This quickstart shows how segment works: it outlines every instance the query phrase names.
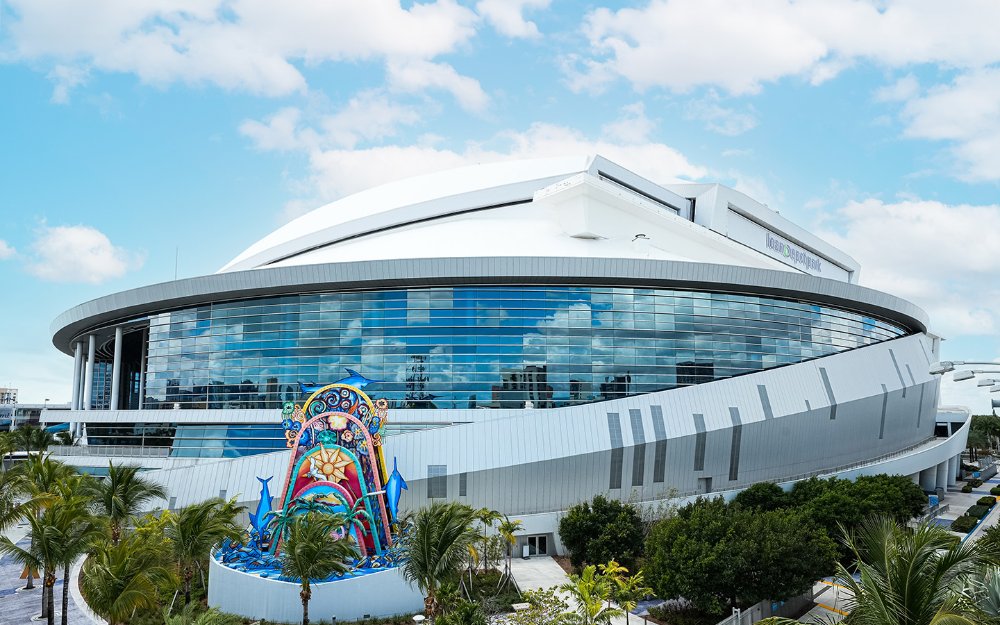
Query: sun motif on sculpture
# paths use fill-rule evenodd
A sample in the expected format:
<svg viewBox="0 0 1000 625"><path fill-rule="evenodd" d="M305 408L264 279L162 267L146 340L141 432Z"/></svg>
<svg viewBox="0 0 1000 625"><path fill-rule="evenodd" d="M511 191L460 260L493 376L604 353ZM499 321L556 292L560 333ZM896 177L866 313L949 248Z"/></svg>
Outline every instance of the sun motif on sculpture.
<svg viewBox="0 0 1000 625"><path fill-rule="evenodd" d="M320 450L309 458L310 469L307 475L313 479L334 482L336 483L347 479L345 468L352 464L352 460L339 448L330 451L320 444Z"/></svg>

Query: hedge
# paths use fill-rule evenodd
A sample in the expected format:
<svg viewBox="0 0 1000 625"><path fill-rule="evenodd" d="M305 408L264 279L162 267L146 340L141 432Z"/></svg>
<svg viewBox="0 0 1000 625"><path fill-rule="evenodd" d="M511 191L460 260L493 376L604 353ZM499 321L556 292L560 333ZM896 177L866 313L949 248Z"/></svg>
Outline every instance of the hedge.
<svg viewBox="0 0 1000 625"><path fill-rule="evenodd" d="M979 505L973 505L964 513L968 516L974 517L978 519L981 519L988 513L989 509L988 507Z"/></svg>
<svg viewBox="0 0 1000 625"><path fill-rule="evenodd" d="M968 485L972 486L974 488L980 487L983 483L982 479L976 478L968 478L966 481Z"/></svg>
<svg viewBox="0 0 1000 625"><path fill-rule="evenodd" d="M972 485L970 484L966 484L962 486L961 491L961 492L966 493L971 493L973 489Z"/></svg>
<svg viewBox="0 0 1000 625"><path fill-rule="evenodd" d="M951 523L951 530L959 533L966 534L974 528L978 520L976 518L968 516L961 516Z"/></svg>
<svg viewBox="0 0 1000 625"><path fill-rule="evenodd" d="M981 506L985 506L989 508L993 507L996 503L996 498L992 496L983 496L977 500L977 505Z"/></svg>
<svg viewBox="0 0 1000 625"><path fill-rule="evenodd" d="M996 486L992 488L991 487L990 493L995 496L1000 496L1000 486Z"/></svg>

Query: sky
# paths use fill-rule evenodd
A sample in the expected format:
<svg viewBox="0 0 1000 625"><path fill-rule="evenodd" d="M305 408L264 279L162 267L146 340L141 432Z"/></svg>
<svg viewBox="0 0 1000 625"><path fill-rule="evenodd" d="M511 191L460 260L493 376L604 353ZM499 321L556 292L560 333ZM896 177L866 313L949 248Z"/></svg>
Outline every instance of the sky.
<svg viewBox="0 0 1000 625"><path fill-rule="evenodd" d="M654 181L679 179L727 183L847 251L862 264L860 283L908 299L929 312L932 331L944 337L944 359L999 362L1000 283L1000 95L1000 3L993 1L656 0L632 3L507 0L408 2L370 0L0 0L0 277L9 293L0 309L0 386L18 387L23 401L69 401L72 360L51 346L50 323L60 312L87 300L138 286L214 272L259 238L298 215L346 195L386 181L471 163L597 152ZM970 383L944 382L943 401L986 411L990 397Z"/></svg>

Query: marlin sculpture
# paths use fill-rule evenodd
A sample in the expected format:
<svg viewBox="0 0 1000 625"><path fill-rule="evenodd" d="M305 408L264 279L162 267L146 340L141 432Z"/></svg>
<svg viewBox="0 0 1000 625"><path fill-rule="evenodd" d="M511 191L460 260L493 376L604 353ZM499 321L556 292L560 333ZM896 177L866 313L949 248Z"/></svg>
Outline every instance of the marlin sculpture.
<svg viewBox="0 0 1000 625"><path fill-rule="evenodd" d="M266 479L256 477L262 484L260 495L260 501L255 513L250 514L251 525L261 539L263 538L265 529L269 520L267 517L272 511L272 497L270 493L268 484L273 478L273 476Z"/></svg>
<svg viewBox="0 0 1000 625"><path fill-rule="evenodd" d="M345 368L349 376L336 381L335 384L342 384L352 386L361 390L369 384L381 382L381 380L368 379L353 369ZM299 384L302 394L310 394L325 388L326 385L314 384L306 384L300 382Z"/></svg>
<svg viewBox="0 0 1000 625"><path fill-rule="evenodd" d="M388 505L393 521L397 519L398 504L402 490L408 490L406 482L398 471L396 457L393 458L393 470L387 482L385 490L387 495Z"/></svg>

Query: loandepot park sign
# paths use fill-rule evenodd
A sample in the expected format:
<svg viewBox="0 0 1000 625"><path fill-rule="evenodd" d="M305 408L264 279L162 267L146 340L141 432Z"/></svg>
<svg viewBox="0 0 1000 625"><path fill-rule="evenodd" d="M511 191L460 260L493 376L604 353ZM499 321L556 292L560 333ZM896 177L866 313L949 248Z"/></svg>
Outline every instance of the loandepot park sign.
<svg viewBox="0 0 1000 625"><path fill-rule="evenodd" d="M797 247L789 244L768 232L766 234L766 244L767 248L780 254L791 263L795 265L802 265L807 269L819 272L822 271L821 262L819 258L809 254Z"/></svg>

